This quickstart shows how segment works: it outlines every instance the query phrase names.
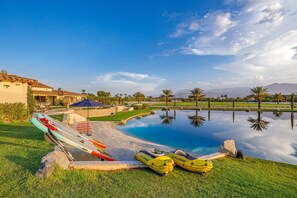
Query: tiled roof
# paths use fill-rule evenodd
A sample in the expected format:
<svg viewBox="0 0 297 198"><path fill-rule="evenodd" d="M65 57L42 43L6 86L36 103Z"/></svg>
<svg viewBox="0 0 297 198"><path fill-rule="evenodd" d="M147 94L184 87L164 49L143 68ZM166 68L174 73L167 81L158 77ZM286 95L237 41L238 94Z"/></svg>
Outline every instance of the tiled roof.
<svg viewBox="0 0 297 198"><path fill-rule="evenodd" d="M33 89L34 87L39 88L44 88L53 89L53 88L49 86L39 82L36 82L32 84Z"/></svg>
<svg viewBox="0 0 297 198"><path fill-rule="evenodd" d="M37 82L37 80L28 78L21 77L16 75L4 74L0 74L0 83L1 81L6 82L18 82L32 84L36 82Z"/></svg>
<svg viewBox="0 0 297 198"><path fill-rule="evenodd" d="M73 92L60 90L46 91L32 90L32 91L34 95L47 96L83 96L85 95L81 94Z"/></svg>

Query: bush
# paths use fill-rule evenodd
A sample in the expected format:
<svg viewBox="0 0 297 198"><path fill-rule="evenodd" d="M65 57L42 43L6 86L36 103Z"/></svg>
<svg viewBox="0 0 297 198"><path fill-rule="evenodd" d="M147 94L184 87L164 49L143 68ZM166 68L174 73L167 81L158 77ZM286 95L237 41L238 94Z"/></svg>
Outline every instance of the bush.
<svg viewBox="0 0 297 198"><path fill-rule="evenodd" d="M135 109L133 110L141 110L142 109L142 105L140 104L133 104L133 106L131 106Z"/></svg>
<svg viewBox="0 0 297 198"><path fill-rule="evenodd" d="M150 106L149 104L142 104L142 109L145 110L149 110Z"/></svg>
<svg viewBox="0 0 297 198"><path fill-rule="evenodd" d="M135 110L149 110L150 107L149 104L133 104L134 111Z"/></svg>
<svg viewBox="0 0 297 198"><path fill-rule="evenodd" d="M23 103L0 103L0 120L11 121L16 121L23 120L27 119L29 114L28 109L27 109L25 104Z"/></svg>

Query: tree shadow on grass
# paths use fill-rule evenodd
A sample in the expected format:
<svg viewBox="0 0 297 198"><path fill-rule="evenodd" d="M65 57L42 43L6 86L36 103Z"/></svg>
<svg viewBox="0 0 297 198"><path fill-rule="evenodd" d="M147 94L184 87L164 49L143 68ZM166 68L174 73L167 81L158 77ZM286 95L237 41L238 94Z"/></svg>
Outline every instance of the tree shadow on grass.
<svg viewBox="0 0 297 198"><path fill-rule="evenodd" d="M13 163L12 165L13 167L13 164L21 166L21 167L27 171L28 171L33 174L35 174L35 173L40 166L41 161L42 157L46 155L49 151L48 151L44 149L31 149L33 150L29 150L26 154L25 152L23 157L21 154L19 156L18 153L15 153L10 155L6 155L5 158L12 163Z"/></svg>
<svg viewBox="0 0 297 198"><path fill-rule="evenodd" d="M40 149L40 147L27 145L25 144L14 143L2 141L0 141L0 145L3 145L16 146L24 148L39 149Z"/></svg>
<svg viewBox="0 0 297 198"><path fill-rule="evenodd" d="M15 138L20 139L39 140L43 140L43 133L34 127L32 126L17 125L9 124L0 124L0 137Z"/></svg>
<svg viewBox="0 0 297 198"><path fill-rule="evenodd" d="M36 157L34 157L34 160L15 155L9 155L4 157L6 158L6 159L15 164L20 166L27 171L28 171L33 174L35 174L40 165L40 160L38 161L36 161ZM40 158L41 160L41 157Z"/></svg>

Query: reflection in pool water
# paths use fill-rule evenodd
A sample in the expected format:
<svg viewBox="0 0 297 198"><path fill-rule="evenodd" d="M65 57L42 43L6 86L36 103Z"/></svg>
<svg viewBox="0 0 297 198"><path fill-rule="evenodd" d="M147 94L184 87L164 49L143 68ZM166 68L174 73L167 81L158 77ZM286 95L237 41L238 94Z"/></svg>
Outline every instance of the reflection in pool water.
<svg viewBox="0 0 297 198"><path fill-rule="evenodd" d="M248 155L265 159L297 164L297 128L294 124L295 117L294 113L278 113L266 112L262 113L254 112L211 111L197 111L193 110L181 111L156 111L156 114L138 119L131 120L124 126L118 128L127 134L149 141L169 146L174 148L178 148L199 154L204 154L216 152L219 145L226 139L232 139L236 140L237 148L244 151Z"/></svg>

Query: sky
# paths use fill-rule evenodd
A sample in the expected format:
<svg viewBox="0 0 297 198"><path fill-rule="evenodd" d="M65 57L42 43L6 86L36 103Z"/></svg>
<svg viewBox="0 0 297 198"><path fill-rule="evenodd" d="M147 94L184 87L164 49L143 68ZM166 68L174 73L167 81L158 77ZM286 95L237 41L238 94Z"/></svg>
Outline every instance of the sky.
<svg viewBox="0 0 297 198"><path fill-rule="evenodd" d="M121 93L132 94L139 90L147 95L159 95L162 89L171 89L175 92L184 89L199 87L204 89L238 87L247 87L277 83L297 83L297 0L189 0L185 1L175 0L150 0L102 1L98 0L72 1L26 1L0 0L0 69L6 69L9 73L36 79L55 88L79 92L83 89L95 94L98 90L110 91L114 94Z"/></svg>

